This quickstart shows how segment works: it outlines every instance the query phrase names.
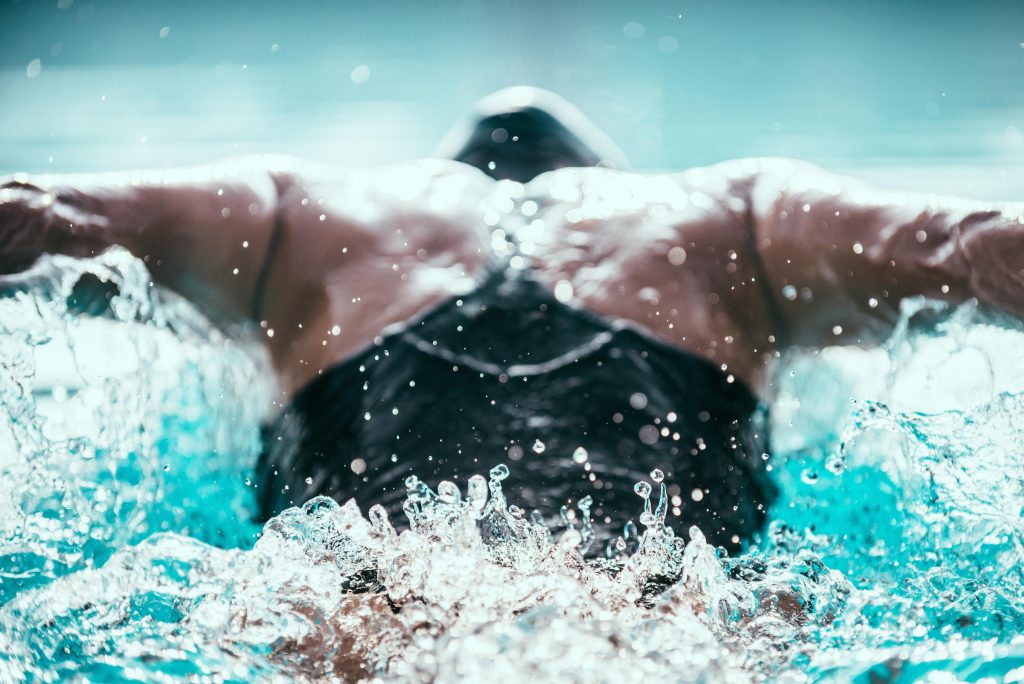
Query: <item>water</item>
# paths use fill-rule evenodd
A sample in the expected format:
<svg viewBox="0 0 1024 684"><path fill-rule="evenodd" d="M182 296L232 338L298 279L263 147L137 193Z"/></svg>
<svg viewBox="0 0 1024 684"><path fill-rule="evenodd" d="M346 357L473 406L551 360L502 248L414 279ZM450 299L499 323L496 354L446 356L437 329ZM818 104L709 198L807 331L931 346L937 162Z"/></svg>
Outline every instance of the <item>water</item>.
<svg viewBox="0 0 1024 684"><path fill-rule="evenodd" d="M142 263L117 250L89 263L53 257L23 283L4 281L0 309L0 426L0 681L160 681L188 676L224 681L340 679L538 681L1018 681L1024 678L1022 563L1024 334L1018 325L986 318L969 306L949 310L924 302L910 302L900 328L882 348L792 355L776 368L773 407L776 453L770 464L782 492L762 539L734 559L709 546L697 529L687 545L664 523L666 509L689 496L656 470L637 490L635 517L605 549L593 549L586 499L552 528L505 497L503 466L463 482L427 483L408 479L407 521L320 498L283 513L260 529L249 522L260 413L267 396L265 359L255 350L227 341L180 300L151 290ZM111 306L116 323L69 313L70 288L84 271L119 285ZM99 338L105 353L89 356Z"/></svg>

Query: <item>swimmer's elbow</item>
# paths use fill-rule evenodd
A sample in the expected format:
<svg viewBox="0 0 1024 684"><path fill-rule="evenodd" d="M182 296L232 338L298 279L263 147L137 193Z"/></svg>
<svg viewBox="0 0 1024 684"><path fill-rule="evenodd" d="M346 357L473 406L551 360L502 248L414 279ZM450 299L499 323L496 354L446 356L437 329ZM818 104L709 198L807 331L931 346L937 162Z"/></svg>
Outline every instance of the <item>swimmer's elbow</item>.
<svg viewBox="0 0 1024 684"><path fill-rule="evenodd" d="M1024 205L1005 205L999 210L983 210L971 212L958 225L958 252L963 265L969 294L983 303L1020 317L1024 317Z"/></svg>

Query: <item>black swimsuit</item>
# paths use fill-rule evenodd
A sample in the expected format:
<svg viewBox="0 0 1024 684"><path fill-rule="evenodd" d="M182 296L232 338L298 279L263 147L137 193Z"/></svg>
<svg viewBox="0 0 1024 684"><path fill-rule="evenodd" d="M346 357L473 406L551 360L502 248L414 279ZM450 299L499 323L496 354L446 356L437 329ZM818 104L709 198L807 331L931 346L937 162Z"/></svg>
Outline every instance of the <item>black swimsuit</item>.
<svg viewBox="0 0 1024 684"><path fill-rule="evenodd" d="M766 472L767 444L763 411L748 388L703 359L662 342L628 325L613 323L559 301L526 271L500 266L473 293L448 300L426 316L329 369L301 389L266 432L266 449L259 463L261 515L267 517L322 493L343 501L353 496L364 510L381 502L398 522L406 491L403 480L412 473L435 488L441 478L463 483L474 473L486 474L497 463L508 463L512 475L502 484L511 503L550 515L563 505L591 495L595 520L616 529L643 509L633 485L658 467L679 489L681 516L669 520L683 534L695 523L713 543L735 549L761 527L775 490Z"/></svg>

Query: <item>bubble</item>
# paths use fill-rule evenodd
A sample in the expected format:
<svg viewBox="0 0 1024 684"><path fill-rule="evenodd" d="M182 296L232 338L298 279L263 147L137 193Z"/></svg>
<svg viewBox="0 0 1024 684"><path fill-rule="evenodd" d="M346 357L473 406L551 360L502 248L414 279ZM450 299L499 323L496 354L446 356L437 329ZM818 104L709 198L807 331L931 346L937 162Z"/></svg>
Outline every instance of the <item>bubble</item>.
<svg viewBox="0 0 1024 684"><path fill-rule="evenodd" d="M26 68L26 76L31 79L36 77L40 74L42 69L41 60L37 58L30 61Z"/></svg>

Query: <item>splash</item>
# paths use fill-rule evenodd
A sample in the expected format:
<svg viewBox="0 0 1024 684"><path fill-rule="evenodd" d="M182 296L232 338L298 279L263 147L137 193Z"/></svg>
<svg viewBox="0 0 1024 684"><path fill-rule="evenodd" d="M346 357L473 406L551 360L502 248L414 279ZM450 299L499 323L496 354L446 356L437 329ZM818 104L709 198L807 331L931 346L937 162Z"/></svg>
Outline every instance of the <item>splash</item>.
<svg viewBox="0 0 1024 684"><path fill-rule="evenodd" d="M120 251L92 261L52 260L8 287L0 306L0 405L7 431L0 439L0 680L212 678L226 680L452 681L465 679L563 681L900 681L941 674L949 679L1015 681L1024 673L1022 556L1024 360L1024 335L1012 325L982 317L970 306L949 311L923 302L909 306L899 329L882 349L795 356L777 370L773 417L777 456L771 465L782 494L762 540L735 558L709 545L697 528L687 544L666 521L671 484L659 470L637 485L637 518L604 548L595 549L588 499L560 512L561 525L522 510L502 491L505 465L460 482L406 480L405 520L391 521L384 510L319 498L283 512L260 530L248 523L263 396L251 390L267 370L254 351L230 342L180 301L153 290L141 264ZM113 285L103 321L78 315L82 276ZM98 335L118 368L102 367L92 348Z"/></svg>

